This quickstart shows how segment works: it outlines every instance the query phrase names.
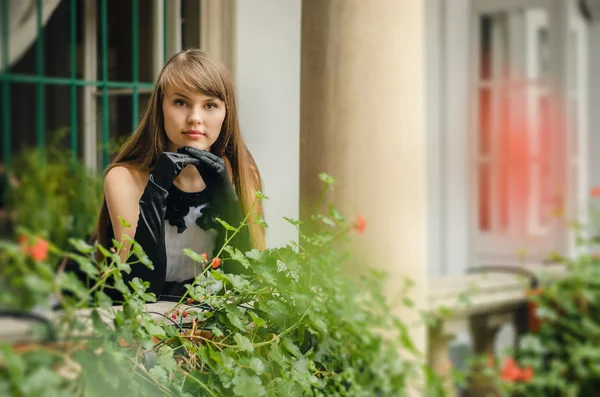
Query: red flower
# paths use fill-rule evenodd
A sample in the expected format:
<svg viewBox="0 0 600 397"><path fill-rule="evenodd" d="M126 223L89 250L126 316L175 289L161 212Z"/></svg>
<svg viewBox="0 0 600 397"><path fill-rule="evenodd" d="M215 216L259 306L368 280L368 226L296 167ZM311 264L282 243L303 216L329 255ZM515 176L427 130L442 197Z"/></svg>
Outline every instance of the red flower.
<svg viewBox="0 0 600 397"><path fill-rule="evenodd" d="M172 314L171 318L172 316L172 319L176 319L177 318L176 314Z"/></svg>
<svg viewBox="0 0 600 397"><path fill-rule="evenodd" d="M202 257L204 262L208 261L207 260L207 255L206 253L202 253L201 256Z"/></svg>
<svg viewBox="0 0 600 397"><path fill-rule="evenodd" d="M33 259L38 262L42 262L47 260L48 256L49 242L37 236L34 245L29 244L29 239L25 236L20 236L18 239L21 245L21 249Z"/></svg>
<svg viewBox="0 0 600 397"><path fill-rule="evenodd" d="M359 215L358 215L354 224L353 225L354 229L359 233L364 233L367 223L363 216Z"/></svg>
<svg viewBox="0 0 600 397"><path fill-rule="evenodd" d="M600 197L600 186L597 186L591 189L590 195L593 197Z"/></svg>
<svg viewBox="0 0 600 397"><path fill-rule="evenodd" d="M211 266L213 269L217 269L220 265L221 264L221 260L218 258L214 258L212 262Z"/></svg>
<svg viewBox="0 0 600 397"><path fill-rule="evenodd" d="M511 357L507 357L504 362L501 372L500 376L502 380L513 382L521 381L525 382L529 382L533 379L534 375L534 371L531 367L521 368L517 365L516 361Z"/></svg>
<svg viewBox="0 0 600 397"><path fill-rule="evenodd" d="M183 313L183 317L186 318L188 315L188 313L184 311Z"/></svg>
<svg viewBox="0 0 600 397"><path fill-rule="evenodd" d="M188 306L189 305L192 305L194 302L195 301L191 298L190 297L187 301Z"/></svg>
<svg viewBox="0 0 600 397"><path fill-rule="evenodd" d="M522 371L518 366L513 358L507 357L504 362L503 365L500 376L503 380L507 381L516 382L522 378Z"/></svg>
<svg viewBox="0 0 600 397"><path fill-rule="evenodd" d="M529 382L533 379L534 373L532 368L531 367L527 367L522 370L522 380L525 382Z"/></svg>

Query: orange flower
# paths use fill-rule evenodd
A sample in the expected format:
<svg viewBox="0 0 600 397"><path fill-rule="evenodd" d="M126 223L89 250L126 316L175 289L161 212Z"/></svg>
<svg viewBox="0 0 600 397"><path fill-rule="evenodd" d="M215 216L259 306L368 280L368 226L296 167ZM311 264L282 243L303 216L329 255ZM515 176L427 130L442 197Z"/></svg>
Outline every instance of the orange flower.
<svg viewBox="0 0 600 397"><path fill-rule="evenodd" d="M19 236L18 240L21 246L22 251L28 255L33 259L38 262L42 262L47 260L48 256L49 242L39 237L36 237L35 244L31 245L27 236L21 235L23 236Z"/></svg>
<svg viewBox="0 0 600 397"><path fill-rule="evenodd" d="M354 229L359 233L364 233L367 223L363 216L359 215L358 215L354 224L353 225Z"/></svg>
<svg viewBox="0 0 600 397"><path fill-rule="evenodd" d="M531 367L527 367L523 369L522 374L522 380L525 382L529 382L533 379L534 373L532 368Z"/></svg>
<svg viewBox="0 0 600 397"><path fill-rule="evenodd" d="M593 197L600 197L600 186L597 186L591 189L590 195Z"/></svg>
<svg viewBox="0 0 600 397"><path fill-rule="evenodd" d="M48 257L48 253L49 243L45 240L38 237L36 241L35 245L30 247L30 254L33 259L39 262L45 261Z"/></svg>
<svg viewBox="0 0 600 397"><path fill-rule="evenodd" d="M221 264L221 260L218 258L214 258L212 262L211 266L213 269L217 269L220 265Z"/></svg>
<svg viewBox="0 0 600 397"><path fill-rule="evenodd" d="M502 380L514 382L520 380L522 377L522 371L518 366L513 358L507 357L504 362L503 365L500 376Z"/></svg>

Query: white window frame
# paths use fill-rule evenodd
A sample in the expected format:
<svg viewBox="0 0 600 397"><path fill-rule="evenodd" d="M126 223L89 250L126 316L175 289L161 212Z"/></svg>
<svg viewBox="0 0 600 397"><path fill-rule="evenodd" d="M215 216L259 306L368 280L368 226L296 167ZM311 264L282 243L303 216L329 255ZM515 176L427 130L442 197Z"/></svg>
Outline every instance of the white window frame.
<svg viewBox="0 0 600 397"><path fill-rule="evenodd" d="M471 236L470 241L471 263L475 265L486 264L490 262L517 265L520 261L520 247L528 251L530 260L542 260L550 247L568 255L575 251L574 230L568 226L570 221L584 219L588 203L589 177L587 168L588 160L586 150L588 139L588 63L587 26L579 14L574 0L473 0L472 42L471 77L478 80L476 63L479 55L477 21L482 13L507 10L517 7L533 7L546 9L547 20L540 14L530 14L530 31L525 33L527 46L536 46L533 41L537 28L547 25L553 54L550 63L553 68L550 72L553 87L559 95L559 108L550 110L564 117L564 140L558 143L560 149L550 160L561 164L559 177L562 182L562 187L553 201L557 210L563 209L563 217L552 222L551 230L541 224L539 217L540 192L534 189L528 206L534 210L527 214L526 227L533 239L524 241L510 236L506 238L488 239L489 245L483 244L478 226L478 207L477 168L471 167L473 185L471 192L471 210L476 213L471 217ZM471 115L471 154L477 150L477 108ZM537 186L541 175L535 167L531 167L532 184ZM548 245L536 244L535 236L548 233ZM537 69L535 56L525 61L530 72ZM537 94L535 89L529 96L529 101L537 101L536 95L543 93L541 89ZM577 130L573 130L568 122L573 117L577 122ZM534 150L539 143L536 136L530 136ZM575 109L570 105L575 98L579 106ZM532 256L531 247L539 253L538 257ZM529 121L536 123L535 111ZM471 89L477 85L471 80ZM571 45L566 41L573 37ZM575 66L567 63L575 60ZM478 91L472 91L473 96Z"/></svg>

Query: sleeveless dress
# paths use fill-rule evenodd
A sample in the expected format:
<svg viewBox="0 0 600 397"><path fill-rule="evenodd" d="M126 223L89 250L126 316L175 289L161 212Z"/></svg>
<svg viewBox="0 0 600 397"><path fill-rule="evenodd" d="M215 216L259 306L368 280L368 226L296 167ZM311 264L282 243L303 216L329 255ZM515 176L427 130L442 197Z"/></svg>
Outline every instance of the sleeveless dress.
<svg viewBox="0 0 600 397"><path fill-rule="evenodd" d="M209 195L206 189L200 192L184 192L173 184L169 190L165 220L165 244L167 259L166 282L182 282L192 279L203 270L202 266L183 253L184 249L188 248L199 254L206 254L208 262L212 259L218 235L217 225L214 219L214 211L209 204Z"/></svg>

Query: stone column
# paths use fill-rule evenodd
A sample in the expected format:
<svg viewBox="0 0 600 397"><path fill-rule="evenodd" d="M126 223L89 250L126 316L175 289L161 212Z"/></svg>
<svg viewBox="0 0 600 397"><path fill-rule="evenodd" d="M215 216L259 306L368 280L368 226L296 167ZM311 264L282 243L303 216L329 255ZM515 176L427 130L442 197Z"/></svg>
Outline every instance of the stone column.
<svg viewBox="0 0 600 397"><path fill-rule="evenodd" d="M300 178L301 215L306 218L319 193L321 183L316 175L323 171L337 178L335 189L329 199L350 219L359 214L363 215L368 224L364 235L353 236L353 249L361 266L369 265L385 270L389 275L386 287L390 299L396 299L406 277L417 283L411 294L419 309L425 308L427 287L426 225L427 221L426 177L425 72L425 47L424 0L304 0L302 4ZM414 325L411 329L417 347L426 353L426 329ZM404 308L398 303L398 311L404 321L411 325L419 321L417 311Z"/></svg>

